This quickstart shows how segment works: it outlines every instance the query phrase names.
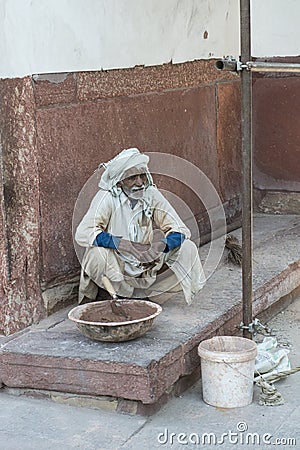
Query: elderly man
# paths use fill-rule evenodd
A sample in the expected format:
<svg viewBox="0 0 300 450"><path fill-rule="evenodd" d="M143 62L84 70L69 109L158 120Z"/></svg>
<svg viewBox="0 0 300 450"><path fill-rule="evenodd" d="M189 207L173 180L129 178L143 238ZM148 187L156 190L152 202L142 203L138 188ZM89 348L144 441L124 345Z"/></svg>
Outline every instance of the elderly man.
<svg viewBox="0 0 300 450"><path fill-rule="evenodd" d="M76 230L75 239L80 246L87 247L83 258L79 291L79 303L97 300L98 288L103 288L102 278L104 274L111 282L118 296L132 298L150 297L158 301L165 292L176 292L182 289L187 303L190 304L194 296L204 285L205 279L197 248L190 239L190 232L171 205L155 186L148 168L149 157L133 148L124 150L108 163L103 164L105 169L99 184L100 189L92 201L89 209Z"/></svg>

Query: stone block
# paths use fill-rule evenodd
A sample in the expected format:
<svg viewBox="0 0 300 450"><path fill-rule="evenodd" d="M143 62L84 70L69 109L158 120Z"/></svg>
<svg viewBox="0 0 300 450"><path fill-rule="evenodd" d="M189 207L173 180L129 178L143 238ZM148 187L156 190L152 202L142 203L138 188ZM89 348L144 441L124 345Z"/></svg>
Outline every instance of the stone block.
<svg viewBox="0 0 300 450"><path fill-rule="evenodd" d="M174 89L185 89L222 81L234 80L238 80L238 75L233 73L217 71L214 65L216 60L199 60L180 64L174 64L170 63L156 66L149 67L139 66L128 69L103 71L87 72L82 72L77 74L77 89L79 101L88 101L103 98L110 98L118 96L130 96L164 91Z"/></svg>
<svg viewBox="0 0 300 450"><path fill-rule="evenodd" d="M41 284L43 303L45 308L48 314L60 309L64 306L70 304L76 303L78 298L79 274L73 275L74 274L58 277L49 283L42 282Z"/></svg>
<svg viewBox="0 0 300 450"><path fill-rule="evenodd" d="M300 167L299 163L300 153L299 143L300 135L299 119L300 115L300 105L298 100L300 92L300 81L299 77L287 76L279 76L275 74L267 77L255 77L253 85L253 138L254 184L257 189L275 190L299 191L300 187Z"/></svg>
<svg viewBox="0 0 300 450"><path fill-rule="evenodd" d="M1 281L3 294L0 298L0 332L4 334L10 334L44 317L45 313L42 306L39 283L40 263L40 224L39 181L37 163L36 134L35 123L35 105L31 77L25 77L20 79L10 79L0 80L0 127L1 131L0 144L2 171L1 178L2 184L0 190L3 194L0 210L4 214L5 222L0 230L5 246L1 248L3 265L1 271Z"/></svg>
<svg viewBox="0 0 300 450"><path fill-rule="evenodd" d="M273 191L264 193L257 206L258 211L269 214L300 214L300 192L279 192Z"/></svg>
<svg viewBox="0 0 300 450"><path fill-rule="evenodd" d="M35 100L37 108L41 107L50 106L61 104L67 104L75 102L76 98L76 74L60 73L58 74L51 74L35 75L33 76L34 88L34 92Z"/></svg>
<svg viewBox="0 0 300 450"><path fill-rule="evenodd" d="M66 273L78 270L79 265L73 246L71 225L75 202L83 186L101 162L108 160L124 148L134 146L138 147L141 151L170 153L185 158L201 169L205 174L209 174L211 180L217 187L218 181L215 129L216 125L214 86L205 86L198 88L150 94L136 97L121 97L65 107L53 107L38 110L36 116L38 156L40 186L41 214L43 225L41 232L41 245L43 257L42 281L46 283ZM177 195L191 208L192 214L203 210L199 199L195 199L189 188L171 179L165 178L159 181L160 187ZM87 197L85 208L89 207L90 197ZM98 185L94 185L94 194Z"/></svg>
<svg viewBox="0 0 300 450"><path fill-rule="evenodd" d="M239 82L233 82L229 83L220 83L217 88L218 101L217 118L217 139L219 166L219 175L220 191L222 194L222 200L227 201L236 197L241 191L242 175L241 140L241 95Z"/></svg>

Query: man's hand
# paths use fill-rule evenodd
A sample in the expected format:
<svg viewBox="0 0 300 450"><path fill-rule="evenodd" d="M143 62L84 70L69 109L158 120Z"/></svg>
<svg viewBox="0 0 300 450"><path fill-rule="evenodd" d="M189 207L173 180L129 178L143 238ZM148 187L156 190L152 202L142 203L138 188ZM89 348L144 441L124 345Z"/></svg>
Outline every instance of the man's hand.
<svg viewBox="0 0 300 450"><path fill-rule="evenodd" d="M166 244L162 240L164 237L164 233L159 230L154 230L153 235L153 240L152 244L146 244L138 243L123 239L121 239L117 249L120 253L124 252L128 253L133 256L144 265L148 268L153 267L155 262L158 261L161 255L165 248Z"/></svg>
<svg viewBox="0 0 300 450"><path fill-rule="evenodd" d="M121 239L119 244L117 248L117 250L121 253L125 252L131 255L141 262L142 262L140 258L145 253L150 249L150 244L143 244L130 241L125 239Z"/></svg>

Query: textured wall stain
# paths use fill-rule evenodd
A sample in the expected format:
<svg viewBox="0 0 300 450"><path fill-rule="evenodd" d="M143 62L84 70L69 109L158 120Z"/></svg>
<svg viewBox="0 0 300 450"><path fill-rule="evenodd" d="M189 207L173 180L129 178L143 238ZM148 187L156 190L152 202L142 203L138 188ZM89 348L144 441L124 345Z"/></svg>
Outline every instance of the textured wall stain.
<svg viewBox="0 0 300 450"><path fill-rule="evenodd" d="M47 81L51 83L57 84L62 83L65 81L69 74L67 73L55 73L53 74L39 74L33 75L33 79L35 82L40 81Z"/></svg>
<svg viewBox="0 0 300 450"><path fill-rule="evenodd" d="M255 186L261 189L280 190L286 190L291 191L300 189L300 149L299 145L300 135L300 124L299 120L300 114L299 91L300 93L300 80L299 76L280 76L276 75L270 76L259 76L255 78L253 89L253 131L254 153L254 162L257 169L254 180Z"/></svg>
<svg viewBox="0 0 300 450"><path fill-rule="evenodd" d="M2 215L5 219L4 228L0 229L5 241L5 254L7 262L2 273L5 285L5 291L0 299L0 333L9 334L32 323L42 317L41 298L39 284L39 266L40 262L39 251L39 193L35 141L35 125L34 120L35 106L31 78L27 77L22 79L6 80L0 80L1 118L0 117L1 140L2 179L3 187Z"/></svg>
<svg viewBox="0 0 300 450"><path fill-rule="evenodd" d="M231 177L238 177L238 160L235 155L238 150L237 128L226 146L221 142L227 138L226 123L226 105L231 105L232 118L238 116L239 102L236 88L239 84L239 75L219 72L214 69L214 62L205 60L182 64L120 70L26 77L22 79L0 80L0 118L1 138L0 207L0 255L2 259L0 287L0 332L8 334L27 326L70 300L74 301L77 293L79 264L74 250L72 236L72 213L80 190L101 161L106 161L124 148L136 146L142 151L160 151L177 155L189 160L202 169L222 193L225 201L231 203L239 211L239 203L235 200L239 194L239 183L231 182L230 189L226 189L227 177L220 177L219 171L226 167L228 154L234 157ZM180 195L198 217L201 230L207 228L201 204L195 200L192 193L178 182L159 179L155 181L162 188ZM225 85L216 98L218 85ZM224 111L218 115L218 101ZM229 101L233 94L235 102Z"/></svg>

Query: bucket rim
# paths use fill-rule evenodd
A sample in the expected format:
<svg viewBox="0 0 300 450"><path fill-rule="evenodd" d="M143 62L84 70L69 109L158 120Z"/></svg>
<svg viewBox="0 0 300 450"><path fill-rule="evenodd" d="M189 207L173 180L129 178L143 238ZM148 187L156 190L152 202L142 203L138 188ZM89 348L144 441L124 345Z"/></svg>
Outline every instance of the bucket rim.
<svg viewBox="0 0 300 450"><path fill-rule="evenodd" d="M233 336L215 336L215 337L205 340L200 343L198 347L198 353L200 357L206 360L217 362L245 362L256 359L257 353L257 344L250 339L241 337ZM226 340L245 342L245 341L249 344L249 348L238 350L229 351L215 350L210 349L205 346L207 346L214 341L221 339Z"/></svg>

